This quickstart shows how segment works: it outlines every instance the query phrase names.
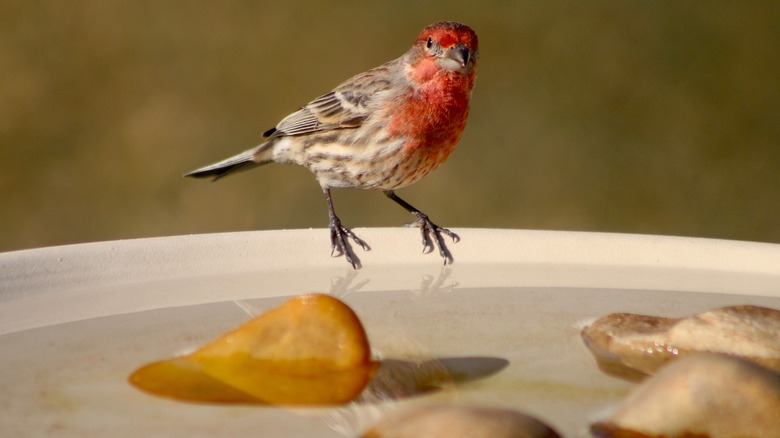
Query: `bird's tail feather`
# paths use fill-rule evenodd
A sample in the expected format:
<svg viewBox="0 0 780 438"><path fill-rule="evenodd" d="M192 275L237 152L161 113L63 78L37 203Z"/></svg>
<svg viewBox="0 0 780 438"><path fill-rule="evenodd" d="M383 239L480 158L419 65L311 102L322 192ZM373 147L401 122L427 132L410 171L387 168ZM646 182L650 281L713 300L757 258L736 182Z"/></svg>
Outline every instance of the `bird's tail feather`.
<svg viewBox="0 0 780 438"><path fill-rule="evenodd" d="M271 161L270 157L265 157L263 153L267 150L270 145L268 142L216 163L192 171L184 175L186 177L202 178L213 177L214 181L228 175L247 170L267 163Z"/></svg>

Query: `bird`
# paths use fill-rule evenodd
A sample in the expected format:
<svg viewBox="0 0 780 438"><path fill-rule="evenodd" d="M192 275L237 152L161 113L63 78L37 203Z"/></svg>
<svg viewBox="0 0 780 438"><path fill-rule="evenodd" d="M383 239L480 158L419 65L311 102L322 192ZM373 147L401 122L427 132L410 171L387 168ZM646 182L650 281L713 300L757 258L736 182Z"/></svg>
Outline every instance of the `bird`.
<svg viewBox="0 0 780 438"><path fill-rule="evenodd" d="M437 249L446 266L455 260L445 242L444 235L456 243L461 239L457 234L432 222L428 216L399 197L394 190L416 183L444 162L460 140L468 118L479 52L477 35L468 25L450 21L442 21L425 27L418 35L413 44L402 56L352 77L284 118L276 126L262 133L262 143L237 155L187 173L185 177L217 179L273 162L300 165L310 169L321 188L327 203L332 257L344 256L353 269L360 269L361 263L349 240L368 252L371 247L342 223L334 210L331 188L354 188L378 190L410 213L415 219L410 225L420 227L424 254Z"/></svg>

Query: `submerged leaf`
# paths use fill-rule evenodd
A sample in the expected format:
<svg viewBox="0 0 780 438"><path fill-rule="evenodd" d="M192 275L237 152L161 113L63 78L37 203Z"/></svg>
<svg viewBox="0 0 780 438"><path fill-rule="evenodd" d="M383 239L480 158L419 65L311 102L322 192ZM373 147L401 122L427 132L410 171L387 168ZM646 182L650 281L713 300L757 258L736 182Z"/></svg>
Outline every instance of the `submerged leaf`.
<svg viewBox="0 0 780 438"><path fill-rule="evenodd" d="M294 298L208 343L189 355L153 363L138 369L129 379L132 384L152 394L184 400L223 403L313 404L338 404L345 403L357 397L369 382L378 365L370 359L370 349L364 328L355 314L346 304L328 295L314 294Z"/></svg>

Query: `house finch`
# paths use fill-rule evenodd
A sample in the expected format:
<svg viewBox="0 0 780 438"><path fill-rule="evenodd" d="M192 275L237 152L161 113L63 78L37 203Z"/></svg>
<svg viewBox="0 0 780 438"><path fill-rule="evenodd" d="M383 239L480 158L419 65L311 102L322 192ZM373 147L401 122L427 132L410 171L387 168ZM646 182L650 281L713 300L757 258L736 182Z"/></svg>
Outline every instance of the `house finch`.
<svg viewBox="0 0 780 438"><path fill-rule="evenodd" d="M330 192L331 188L350 188L377 189L415 216L413 224L421 229L424 253L432 252L436 246L446 265L454 260L445 243L443 234L457 242L460 238L456 234L433 223L426 215L397 196L394 190L416 182L443 163L459 141L467 120L471 93L475 82L478 41L476 34L468 26L453 22L440 22L424 28L410 49L400 57L349 79L282 120L273 128L265 132L262 144L230 158L189 173L184 176L217 178L272 162L298 164L306 167L314 174L327 200L332 256L343 255L356 270L361 264L350 245L349 239L366 250L370 247L352 231L342 225L334 210Z"/></svg>

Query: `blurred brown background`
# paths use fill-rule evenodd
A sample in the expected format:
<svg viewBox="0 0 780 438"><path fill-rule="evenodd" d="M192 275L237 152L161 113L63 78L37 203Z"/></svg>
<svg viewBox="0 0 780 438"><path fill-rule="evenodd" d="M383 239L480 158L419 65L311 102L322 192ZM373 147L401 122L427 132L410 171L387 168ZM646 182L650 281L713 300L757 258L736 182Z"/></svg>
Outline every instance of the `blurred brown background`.
<svg viewBox="0 0 780 438"><path fill-rule="evenodd" d="M249 148L282 117L351 76L402 54L424 26L446 18L472 25L481 38L481 56L470 121L460 145L446 164L425 180L398 193L443 226L550 229L650 233L780 242L780 1L565 1L373 1L313 2L75 0L71 1L0 1L0 251L81 242L166 235L264 229L326 227L326 205L316 182L305 169L274 164L215 183L181 179L183 173ZM348 227L399 226L411 217L379 193L344 190L334 193L337 210Z"/></svg>

